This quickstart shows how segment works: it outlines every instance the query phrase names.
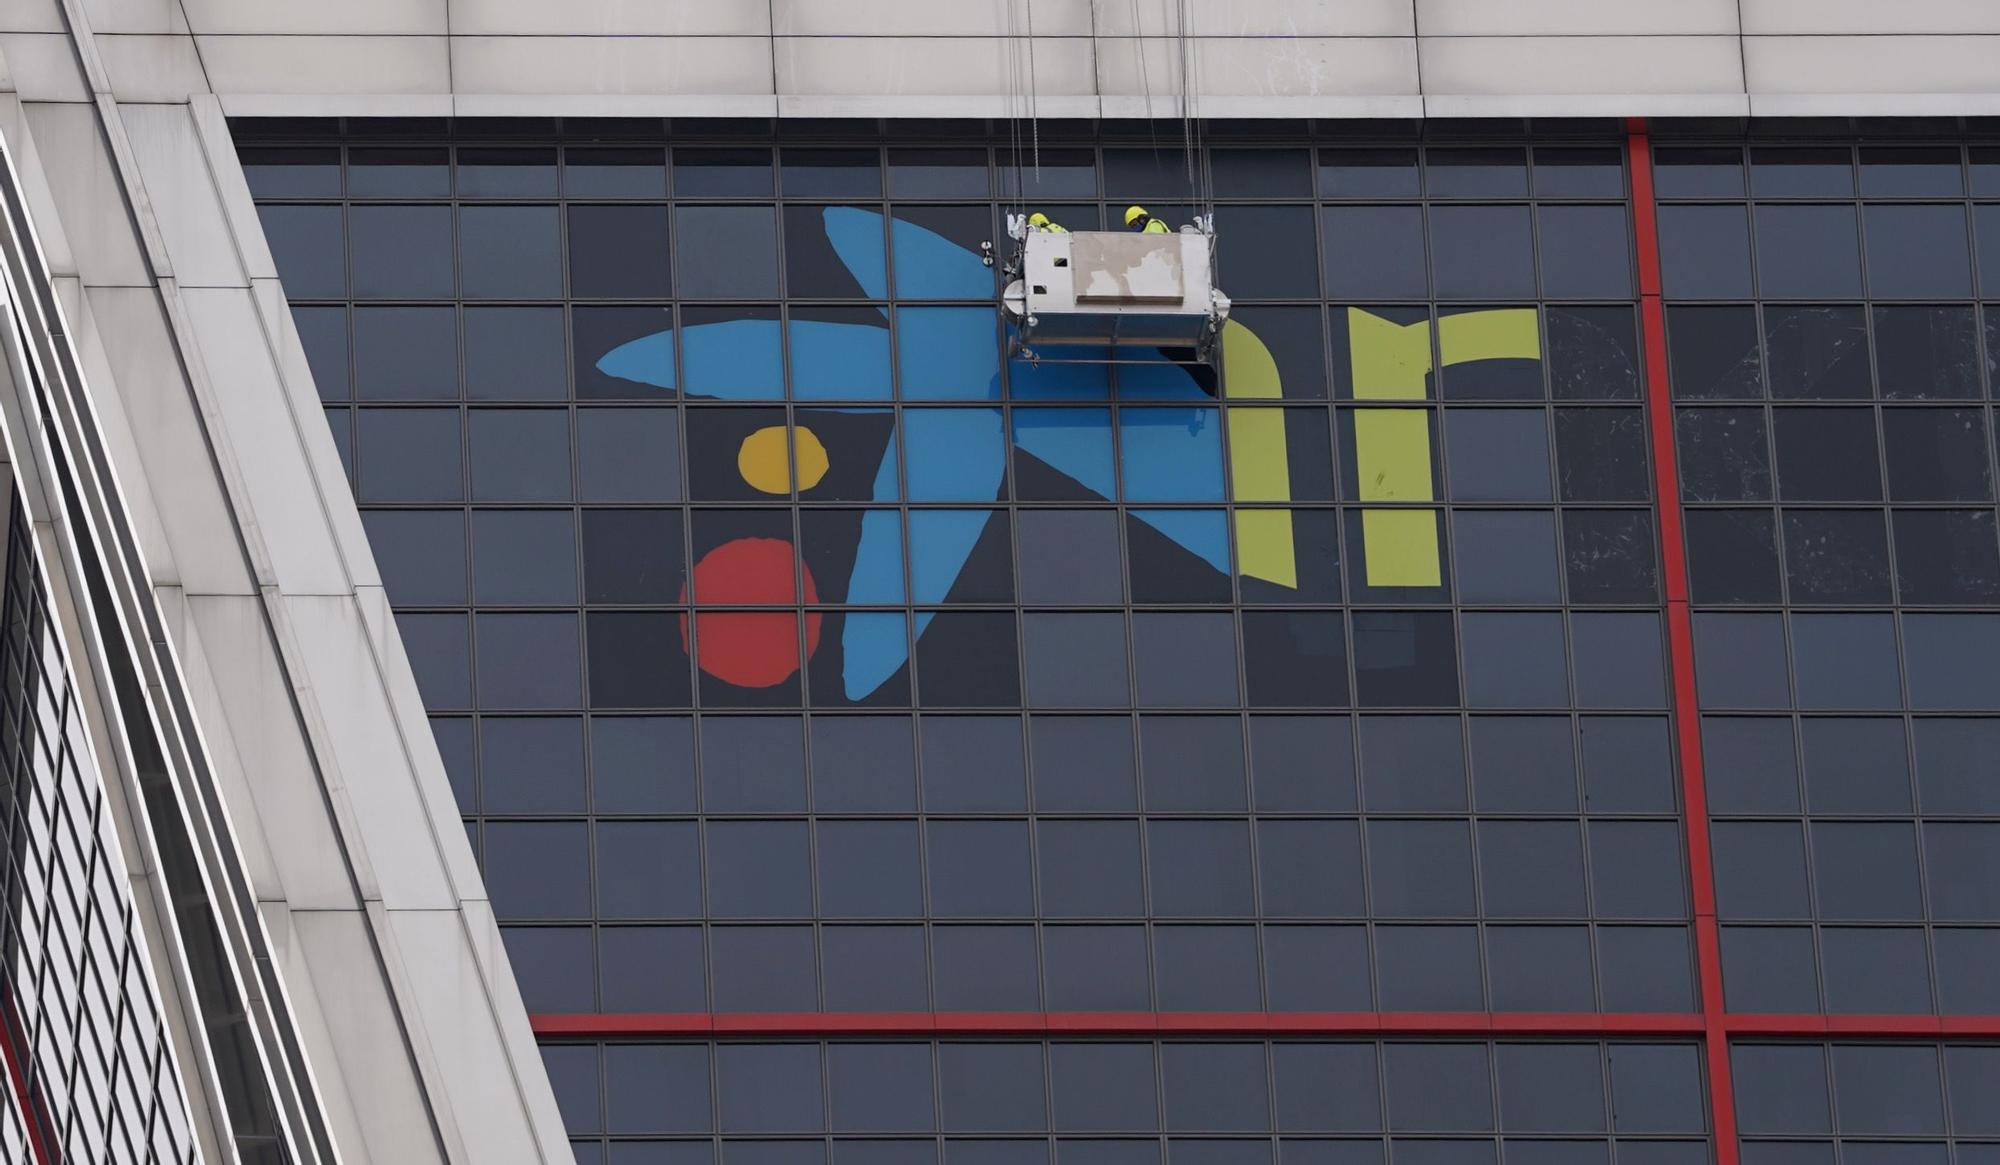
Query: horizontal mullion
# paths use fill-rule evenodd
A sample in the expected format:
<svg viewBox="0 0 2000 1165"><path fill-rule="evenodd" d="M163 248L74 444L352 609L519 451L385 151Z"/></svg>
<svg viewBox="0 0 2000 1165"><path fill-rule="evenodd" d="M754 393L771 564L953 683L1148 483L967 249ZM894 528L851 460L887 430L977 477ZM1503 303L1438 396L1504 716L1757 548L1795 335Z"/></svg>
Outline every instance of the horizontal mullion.
<svg viewBox="0 0 2000 1165"><path fill-rule="evenodd" d="M1705 1030L1704 1016L1692 1013L1287 1012L1126 1012L662 1013L537 1014L529 1017L537 1037L627 1038L656 1035L841 1036L1033 1035L1043 1036L1176 1035L1292 1036L1297 1035L1518 1035L1693 1036Z"/></svg>

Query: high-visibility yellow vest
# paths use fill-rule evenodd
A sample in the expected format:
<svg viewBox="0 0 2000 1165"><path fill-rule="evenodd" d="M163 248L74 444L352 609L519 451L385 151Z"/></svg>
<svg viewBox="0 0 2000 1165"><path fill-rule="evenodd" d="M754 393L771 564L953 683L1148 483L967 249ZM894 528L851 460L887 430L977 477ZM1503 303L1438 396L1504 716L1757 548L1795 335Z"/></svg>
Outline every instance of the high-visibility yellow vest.
<svg viewBox="0 0 2000 1165"><path fill-rule="evenodd" d="M1156 218L1151 218L1148 222L1142 233L1151 234L1168 234L1173 233L1166 223Z"/></svg>

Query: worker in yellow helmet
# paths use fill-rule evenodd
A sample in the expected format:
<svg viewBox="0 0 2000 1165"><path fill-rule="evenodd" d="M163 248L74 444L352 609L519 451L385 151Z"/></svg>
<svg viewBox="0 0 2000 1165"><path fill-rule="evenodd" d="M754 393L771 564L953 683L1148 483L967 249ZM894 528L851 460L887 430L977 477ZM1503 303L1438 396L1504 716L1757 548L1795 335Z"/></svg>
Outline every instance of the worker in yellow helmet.
<svg viewBox="0 0 2000 1165"><path fill-rule="evenodd" d="M1153 218L1143 206L1133 205L1127 208L1124 215L1124 221L1127 227L1135 233L1162 234L1172 233L1163 221Z"/></svg>
<svg viewBox="0 0 2000 1165"><path fill-rule="evenodd" d="M1050 233L1069 233L1065 228L1049 219L1047 215L1041 212L1033 212L1028 219L1028 226L1034 230Z"/></svg>

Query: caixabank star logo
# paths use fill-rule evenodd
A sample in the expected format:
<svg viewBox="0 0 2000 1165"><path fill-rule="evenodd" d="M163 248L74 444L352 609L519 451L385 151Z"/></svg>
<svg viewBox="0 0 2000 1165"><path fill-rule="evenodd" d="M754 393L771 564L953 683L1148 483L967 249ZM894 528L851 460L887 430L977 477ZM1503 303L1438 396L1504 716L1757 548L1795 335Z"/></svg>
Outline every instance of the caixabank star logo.
<svg viewBox="0 0 2000 1165"><path fill-rule="evenodd" d="M1131 576L1176 577L1191 602L1242 602L1339 603L1344 595L1333 513L1293 509L1295 499L1331 500L1332 482L1300 483L1300 473L1327 473L1324 460L1294 459L1288 416L1279 364L1253 329L1232 319L1220 337L1220 404L1185 365L1008 362L1001 316L991 307L910 303L909 293L974 300L993 294L993 274L976 252L920 225L861 208L828 206L818 213L824 243L868 300L890 300L885 238L902 296L896 307L792 306L783 320L766 308L710 319L684 309L680 323L610 345L593 362L597 374L695 400L742 407L688 409L687 468L700 501L854 503L802 509L796 535L789 509L695 510L680 643L699 668L704 703L797 704L802 672L816 702L908 704L910 658L924 655L941 607L1013 598L1006 500L1123 504ZM1354 421L1343 442L1358 520L1346 539L1356 567L1349 585L1387 594L1436 592L1445 576L1428 387L1435 365L1541 359L1535 308L1475 309L1405 320L1359 307L1344 310ZM785 359L791 363L792 409L782 407ZM787 235L787 247L822 244Z"/></svg>

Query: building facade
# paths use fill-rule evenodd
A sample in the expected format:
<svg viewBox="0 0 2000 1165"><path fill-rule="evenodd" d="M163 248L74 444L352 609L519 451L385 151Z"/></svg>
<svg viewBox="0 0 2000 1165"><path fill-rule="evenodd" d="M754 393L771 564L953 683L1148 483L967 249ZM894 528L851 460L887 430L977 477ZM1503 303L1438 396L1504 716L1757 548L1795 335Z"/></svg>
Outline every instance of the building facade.
<svg viewBox="0 0 2000 1165"><path fill-rule="evenodd" d="M0 749L7 771L1 1137L8 1161L579 1161L607 1165L1992 1165L2000 1143L2000 536L1993 415L2000 319L2000 19L1972 4L1459 4L1444 0L585 5L381 1L342 7L49 0L0 6L4 427L11 487ZM1070 231L1118 230L1131 204L1171 223L1211 220L1229 317L1205 363L1172 349L1028 357L1000 301L1011 219L1040 211Z"/></svg>

